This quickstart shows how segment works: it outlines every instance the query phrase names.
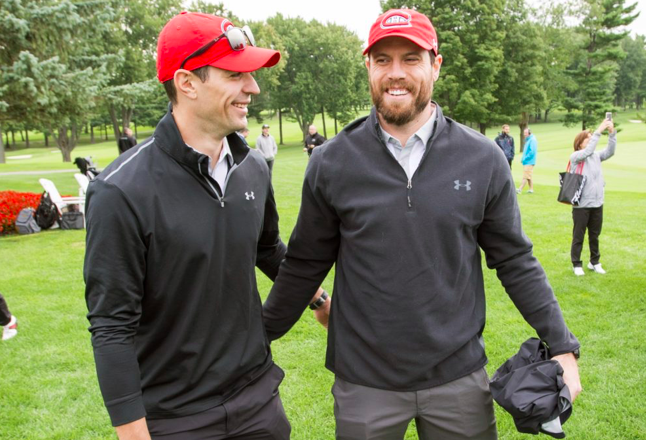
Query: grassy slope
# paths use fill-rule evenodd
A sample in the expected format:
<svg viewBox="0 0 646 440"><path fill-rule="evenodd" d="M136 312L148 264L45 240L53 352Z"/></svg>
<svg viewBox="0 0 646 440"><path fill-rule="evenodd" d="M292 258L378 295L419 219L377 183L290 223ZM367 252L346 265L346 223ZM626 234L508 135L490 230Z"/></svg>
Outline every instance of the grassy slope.
<svg viewBox="0 0 646 440"><path fill-rule="evenodd" d="M601 244L603 264L609 271L605 277L589 274L582 278L572 276L569 261L570 209L556 202L555 173L565 167L574 131L551 124L533 127L540 143L536 194L519 196L525 230L534 243L536 255L543 264L571 329L583 343L581 369L584 392L577 402L574 416L566 425L566 432L580 439L646 439L646 425L640 403L646 392L646 381L642 366L646 363L645 329L646 256L641 247L646 239L646 203L643 150L645 143L644 126L624 125L616 157L603 165L607 178L606 212ZM48 231L37 235L0 237L0 288L20 322L19 337L0 345L0 439L114 439L97 387L83 298L82 266L84 249L84 231ZM334 436L333 401L329 392L334 377L324 368L325 333L307 312L289 335L273 344L275 359L288 373L280 392L293 426L293 439L330 439ZM510 302L492 271L485 271L489 319L485 333L491 373L533 333ZM286 241L298 214L302 176L307 160L298 145L297 127L287 127L289 145L281 148L275 165L274 180L283 234ZM52 159L41 158L0 167L0 172L11 170L56 169L61 157L51 154ZM0 177L0 189L40 190L36 176ZM81 147L74 153L89 152L104 166L117 149L110 144ZM501 440L527 438L516 433L510 417L497 408ZM75 182L70 174L51 174L62 192L76 193ZM259 288L264 296L272 283L259 273ZM518 180L521 165L514 163L514 173ZM416 438L411 427L406 438ZM324 286L331 289L331 274ZM277 135L277 123L272 123L272 131Z"/></svg>

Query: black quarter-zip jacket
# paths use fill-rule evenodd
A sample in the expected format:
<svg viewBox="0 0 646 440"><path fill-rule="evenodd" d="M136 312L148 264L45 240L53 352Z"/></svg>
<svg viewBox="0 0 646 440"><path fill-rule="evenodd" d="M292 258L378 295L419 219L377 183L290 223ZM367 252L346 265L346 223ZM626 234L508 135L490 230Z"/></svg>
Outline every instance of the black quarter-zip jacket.
<svg viewBox="0 0 646 440"><path fill-rule="evenodd" d="M263 373L273 363L263 326L261 303L256 284L255 265L273 280L285 253L285 247L279 237L278 217L266 162L235 133L227 137L235 164L230 168L225 194L208 174L208 157L189 148L183 141L170 111L155 128L154 136L117 158L90 184L87 196L87 246L84 270L87 306L98 377L105 404L115 427L144 417L165 418L194 414L218 405Z"/></svg>
<svg viewBox="0 0 646 440"><path fill-rule="evenodd" d="M549 346L553 355L572 351L580 345L567 328L555 296L522 228L513 180L501 148L480 134L443 116L440 106L436 106L437 121L423 157L411 181L380 138L375 110L346 127L339 135L315 150L308 165L303 186L301 210L288 247L287 256L264 307L264 319L270 341L281 336L296 322L321 281L336 262L333 296L328 337L326 367L346 381L375 388L399 391L419 390L436 386L472 373L487 363L482 336L485 323L485 295L480 251L484 251L489 268L495 269L506 291L529 324Z"/></svg>

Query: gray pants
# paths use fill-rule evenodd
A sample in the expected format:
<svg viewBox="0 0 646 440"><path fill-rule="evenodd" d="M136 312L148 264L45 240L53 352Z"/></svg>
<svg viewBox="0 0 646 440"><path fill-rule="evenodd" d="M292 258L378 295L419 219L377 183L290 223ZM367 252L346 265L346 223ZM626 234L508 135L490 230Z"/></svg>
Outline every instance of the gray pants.
<svg viewBox="0 0 646 440"><path fill-rule="evenodd" d="M332 390L335 400L336 440L392 440L403 439L410 421L415 419L419 440L497 440L497 434L493 403L486 372L483 368L469 375L443 385L419 391L401 392L382 390L349 383L337 377Z"/></svg>

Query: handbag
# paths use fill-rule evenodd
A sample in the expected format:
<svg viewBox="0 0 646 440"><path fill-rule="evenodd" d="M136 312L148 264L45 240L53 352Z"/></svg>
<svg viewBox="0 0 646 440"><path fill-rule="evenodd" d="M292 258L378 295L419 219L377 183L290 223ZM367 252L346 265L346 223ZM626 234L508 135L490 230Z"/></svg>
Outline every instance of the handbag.
<svg viewBox="0 0 646 440"><path fill-rule="evenodd" d="M575 173L570 173L571 166L571 162L569 161L565 172L559 173L560 185L560 190L557 199L559 202L570 205L578 205L587 179L582 173L585 160L578 163Z"/></svg>
<svg viewBox="0 0 646 440"><path fill-rule="evenodd" d="M60 226L62 230L79 229L84 229L84 218L83 213L77 212L71 211L73 212L64 212L62 215Z"/></svg>

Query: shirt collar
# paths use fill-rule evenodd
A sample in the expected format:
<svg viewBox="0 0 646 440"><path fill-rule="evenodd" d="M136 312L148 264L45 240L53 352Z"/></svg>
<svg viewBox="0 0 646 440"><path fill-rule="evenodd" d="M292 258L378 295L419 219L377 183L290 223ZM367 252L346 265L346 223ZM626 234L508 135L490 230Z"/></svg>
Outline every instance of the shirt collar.
<svg viewBox="0 0 646 440"><path fill-rule="evenodd" d="M433 106L433 110L431 115L425 124L421 127L418 130L411 138L411 139L417 136L422 142L425 147L433 133L434 124L437 117L437 114L435 106ZM396 140L399 145L399 141L383 129L379 123L378 124L384 141L387 145L391 139Z"/></svg>
<svg viewBox="0 0 646 440"><path fill-rule="evenodd" d="M222 148L218 159L214 167L212 164L212 160L209 155L209 170L215 169L215 167L219 164L226 159L229 166L233 166L233 158L228 142L227 137L223 138ZM205 154L199 151L190 145L186 143L188 147L200 154Z"/></svg>

